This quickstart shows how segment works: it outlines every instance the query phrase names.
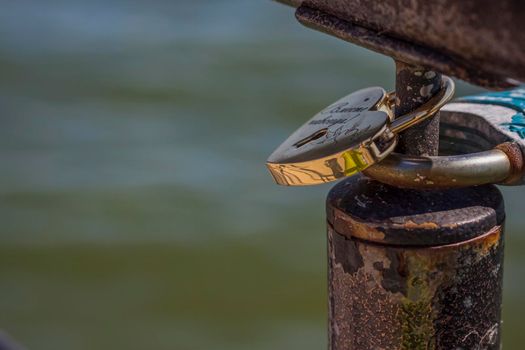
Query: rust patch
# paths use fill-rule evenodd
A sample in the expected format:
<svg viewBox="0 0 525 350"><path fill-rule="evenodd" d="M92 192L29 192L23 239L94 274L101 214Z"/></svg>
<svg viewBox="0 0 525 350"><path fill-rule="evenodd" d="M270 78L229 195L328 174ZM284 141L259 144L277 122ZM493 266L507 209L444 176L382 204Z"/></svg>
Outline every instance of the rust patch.
<svg viewBox="0 0 525 350"><path fill-rule="evenodd" d="M493 250L497 249L501 241L502 228L501 226L497 226L486 235L485 235L483 239L477 242L477 245L472 248L477 252L478 256L483 257L489 255Z"/></svg>
<svg viewBox="0 0 525 350"><path fill-rule="evenodd" d="M329 332L330 350L365 350L373 349L403 350L422 349L426 350L473 349L495 350L499 349L503 258L503 204L499 193L494 186L482 186L471 189L421 192L391 188L368 180L348 179L334 187L327 202L329 220L334 226L328 225L330 327ZM357 205L354 198L364 195L372 200L365 207ZM376 235L382 233L382 242L362 238ZM455 235L451 243L442 235L449 232ZM424 235L423 245L413 245L419 236Z"/></svg>
<svg viewBox="0 0 525 350"><path fill-rule="evenodd" d="M434 246L466 241L483 233L502 223L505 217L503 199L496 187L491 185L438 191L421 191L391 187L368 179L362 176L356 176L339 182L330 192L327 201L327 212L328 220L337 232L346 236L379 243L412 246ZM355 198L367 198L367 206L362 206L356 203Z"/></svg>
<svg viewBox="0 0 525 350"><path fill-rule="evenodd" d="M496 350L499 343L499 324L501 303L502 261L501 228L497 227L487 233L468 241L437 247L397 247L355 240L339 234L329 224L328 228L329 244L329 257L330 349L390 349L395 350L430 349L446 350L455 348ZM360 263L350 263L357 255Z"/></svg>
<svg viewBox="0 0 525 350"><path fill-rule="evenodd" d="M509 184L511 185L516 183L518 184L522 182L523 174L525 170L525 162L523 153L519 145L515 143L508 142L500 144L496 147L505 153L509 159L511 167L511 174L508 178L503 181L504 184Z"/></svg>
<svg viewBox="0 0 525 350"><path fill-rule="evenodd" d="M401 227L401 226L407 229L435 229L439 227L436 223L432 222L429 222L417 223L411 220L407 220L405 224L401 225L396 225L396 227Z"/></svg>
<svg viewBox="0 0 525 350"><path fill-rule="evenodd" d="M376 229L372 223L366 223L362 221L353 218L349 216L344 214L340 209L333 208L333 225L335 230L340 233L348 237L356 237L361 239L374 241L378 242L383 241L385 237L384 233Z"/></svg>

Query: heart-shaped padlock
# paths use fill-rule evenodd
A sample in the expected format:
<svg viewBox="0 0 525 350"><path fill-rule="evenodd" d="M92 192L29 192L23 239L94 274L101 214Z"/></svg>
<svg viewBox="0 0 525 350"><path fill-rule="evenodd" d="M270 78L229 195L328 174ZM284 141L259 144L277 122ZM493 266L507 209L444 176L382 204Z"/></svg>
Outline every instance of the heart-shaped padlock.
<svg viewBox="0 0 525 350"><path fill-rule="evenodd" d="M417 110L393 120L394 93L387 94L385 90L379 87L367 88L351 93L324 109L303 125L272 153L267 162L268 169L278 184L291 186L319 184L336 180L340 178L353 175L380 161L393 151L397 143L397 133L431 116L453 96L454 86L453 81L447 77L443 77L443 86L439 93Z"/></svg>

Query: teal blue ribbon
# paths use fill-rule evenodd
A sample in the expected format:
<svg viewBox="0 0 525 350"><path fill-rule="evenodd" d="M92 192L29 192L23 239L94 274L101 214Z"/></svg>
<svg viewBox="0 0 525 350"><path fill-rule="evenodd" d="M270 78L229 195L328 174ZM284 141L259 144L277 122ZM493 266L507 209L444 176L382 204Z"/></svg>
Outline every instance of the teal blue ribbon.
<svg viewBox="0 0 525 350"><path fill-rule="evenodd" d="M507 127L511 131L516 133L523 139L525 139L525 87L515 89L506 91L485 93L477 95L464 97L457 99L457 101L483 104L499 105L513 109L518 112L512 117L510 122L501 124L501 126Z"/></svg>

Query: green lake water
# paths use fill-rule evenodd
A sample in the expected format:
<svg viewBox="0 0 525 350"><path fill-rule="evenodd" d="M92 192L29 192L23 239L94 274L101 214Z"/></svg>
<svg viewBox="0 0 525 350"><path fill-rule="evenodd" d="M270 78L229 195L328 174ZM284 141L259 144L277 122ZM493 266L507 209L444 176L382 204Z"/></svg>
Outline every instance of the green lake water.
<svg viewBox="0 0 525 350"><path fill-rule="evenodd" d="M0 327L29 349L49 350L68 349L231 349L322 349L326 347L326 275L324 199L331 185L306 188L285 188L274 185L263 164L267 156L300 123L325 106L354 89L374 85L393 87L394 65L389 59L300 26L290 9L267 0L152 1L96 0L19 1L3 2L0 20L0 217ZM525 340L522 324L525 307L521 299L525 291L525 220L522 188L503 188L508 212L505 272L504 337L505 349L520 349ZM480 91L472 86L458 84L458 95Z"/></svg>

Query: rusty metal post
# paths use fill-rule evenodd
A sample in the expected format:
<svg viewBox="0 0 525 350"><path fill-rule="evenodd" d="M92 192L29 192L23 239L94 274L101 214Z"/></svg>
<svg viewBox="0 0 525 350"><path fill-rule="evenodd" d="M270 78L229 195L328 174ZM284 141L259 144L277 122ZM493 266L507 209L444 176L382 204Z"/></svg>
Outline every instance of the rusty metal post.
<svg viewBox="0 0 525 350"><path fill-rule="evenodd" d="M442 191L422 191L394 188L361 176L342 181L331 190L327 201L329 292L329 346L331 350L406 349L475 350L500 348L504 209L503 199L496 187L491 185ZM349 0L277 0L296 7L296 18L305 25L396 59L396 116L417 107L437 92L441 79L438 71L481 86L499 88L514 86L525 77L525 49L515 43L524 41L511 34L525 25L523 8L518 0L488 1L410 1L388 0L376 2ZM402 133L397 151L413 155L436 155L438 148L439 116ZM497 21L492 21L493 13L500 14Z"/></svg>
<svg viewBox="0 0 525 350"><path fill-rule="evenodd" d="M410 65L400 61L396 61L396 96L395 113L396 117L407 113L417 108L426 102L440 90L441 84L441 74L429 69L421 67ZM434 116L415 126L408 129L401 134L397 151L411 155L425 155L430 156L438 154L439 140L439 113Z"/></svg>
<svg viewBox="0 0 525 350"><path fill-rule="evenodd" d="M349 179L340 183L330 192L327 203L328 230L329 302L329 348L333 350L352 349L356 350L375 349L443 349L499 349L502 288L504 208L502 196L495 186L488 186L442 191L420 191L394 188L362 177Z"/></svg>
<svg viewBox="0 0 525 350"><path fill-rule="evenodd" d="M420 191L396 188L361 177L340 182L330 193L327 200L329 281L329 346L330 350L351 349L408 349L499 349L501 316L504 206L501 194L494 185L443 191ZM396 61L396 115L400 115L421 105L440 89L441 75L430 70ZM439 115L402 134L398 151L414 155L436 155L438 150Z"/></svg>

